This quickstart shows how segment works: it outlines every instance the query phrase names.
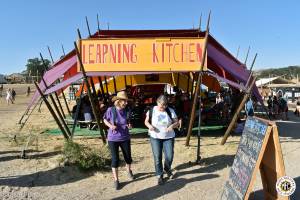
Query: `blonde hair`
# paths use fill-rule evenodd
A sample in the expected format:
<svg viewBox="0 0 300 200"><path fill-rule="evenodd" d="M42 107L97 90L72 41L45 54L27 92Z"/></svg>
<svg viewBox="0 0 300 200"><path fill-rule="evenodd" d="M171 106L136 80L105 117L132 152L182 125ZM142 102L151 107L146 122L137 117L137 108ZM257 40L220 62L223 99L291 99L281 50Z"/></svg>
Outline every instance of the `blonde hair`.
<svg viewBox="0 0 300 200"><path fill-rule="evenodd" d="M118 99L114 101L114 106L119 106L120 108L120 102L123 101L127 101L123 99Z"/></svg>
<svg viewBox="0 0 300 200"><path fill-rule="evenodd" d="M120 106L120 100L116 100L115 102L114 100L114 106Z"/></svg>

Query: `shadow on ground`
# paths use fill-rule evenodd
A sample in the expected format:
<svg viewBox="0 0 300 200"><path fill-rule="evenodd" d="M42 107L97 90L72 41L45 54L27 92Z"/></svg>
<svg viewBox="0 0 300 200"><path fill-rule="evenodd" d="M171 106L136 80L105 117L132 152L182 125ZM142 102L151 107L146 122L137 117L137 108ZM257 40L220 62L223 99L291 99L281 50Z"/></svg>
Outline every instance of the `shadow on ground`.
<svg viewBox="0 0 300 200"><path fill-rule="evenodd" d="M61 153L61 151L57 151L51 152L40 153L40 151L28 150L26 152L26 158L30 159L34 159L50 157L57 155ZM0 162L9 161L17 159L21 159L21 152L19 151L12 151L5 154L10 154L14 153L16 155L9 155L3 156L2 157L3 153L0 153ZM33 152L35 153L33 154L29 154Z"/></svg>
<svg viewBox="0 0 300 200"><path fill-rule="evenodd" d="M204 175L188 179L184 178L179 178L171 180L165 183L164 185L160 186L154 186L140 191L135 193L116 198L114 198L115 200L138 199L155 199L163 196L169 193L179 190L184 187L189 183L201 181L218 177L218 175L214 174L206 174L208 175Z"/></svg>
<svg viewBox="0 0 300 200"><path fill-rule="evenodd" d="M177 171L175 175L175 177L178 177L183 176L188 174L207 173L212 173L222 169L226 167L230 167L232 165L235 155L218 155L213 157L205 158L201 159L200 164L201 165L197 165L198 167L199 168L189 171L184 171L184 170L195 166L195 163L190 162L181 164L176 166L174 169Z"/></svg>
<svg viewBox="0 0 300 200"><path fill-rule="evenodd" d="M78 168L73 166L68 166L70 167L63 167L65 168L60 167L45 171L42 171L30 174L17 176L4 177L0 177L0 185L6 186L23 187L31 187L48 186L61 185L78 181L82 179L84 179L93 175L93 173L84 173L78 170Z"/></svg>

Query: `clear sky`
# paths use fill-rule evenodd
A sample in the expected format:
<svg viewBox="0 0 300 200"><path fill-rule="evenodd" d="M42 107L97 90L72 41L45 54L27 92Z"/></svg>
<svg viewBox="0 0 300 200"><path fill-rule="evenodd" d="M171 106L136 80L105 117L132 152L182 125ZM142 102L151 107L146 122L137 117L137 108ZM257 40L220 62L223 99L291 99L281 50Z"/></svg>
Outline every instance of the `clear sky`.
<svg viewBox="0 0 300 200"><path fill-rule="evenodd" d="M76 28L80 29L84 38L88 35L85 20L86 15L89 20L91 31L95 32L97 27L96 14L100 15L101 29L107 29L107 21L110 25L110 29L182 29L198 27L200 14L204 15L201 23L204 30L209 11L212 10L211 27L211 34L226 48L235 56L239 45L240 49L239 59L243 62L249 45L251 47L248 63L250 65L255 53L259 53L254 69L273 67L279 67L291 65L300 65L300 1L252 0L146 0L86 0L82 1L70 0L2 0L0 4L0 74L8 74L25 70L26 61L30 58L39 57L39 52L49 59L47 45L49 45L55 60L62 56L61 43L68 53L73 47L73 43L77 38Z"/></svg>

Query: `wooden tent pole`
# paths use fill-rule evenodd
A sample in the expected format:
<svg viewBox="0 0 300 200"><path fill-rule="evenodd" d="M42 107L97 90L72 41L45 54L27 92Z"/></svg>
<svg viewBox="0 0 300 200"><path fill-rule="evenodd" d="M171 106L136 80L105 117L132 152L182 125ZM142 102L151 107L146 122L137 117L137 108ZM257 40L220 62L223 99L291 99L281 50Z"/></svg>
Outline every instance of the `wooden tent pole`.
<svg viewBox="0 0 300 200"><path fill-rule="evenodd" d="M47 99L44 95L36 82L34 82L35 85L37 89L45 103L54 119L56 122L62 133L64 137L64 138L68 140L69 138L69 136L67 134L59 121L59 120L51 106Z"/></svg>
<svg viewBox="0 0 300 200"><path fill-rule="evenodd" d="M90 86L87 78L83 63L82 62L80 53L77 45L75 41L74 44L76 51L78 59L83 76L84 81L87 86L87 90L88 94L91 104L93 113L96 119L97 124L100 132L101 138L104 144L106 144L106 138L103 130L101 126L100 119L98 115L98 110L95 104L95 102L92 96L91 89L90 91Z"/></svg>
<svg viewBox="0 0 300 200"><path fill-rule="evenodd" d="M186 89L188 96L189 94L189 86L190 76L188 74L187 85L187 89Z"/></svg>
<svg viewBox="0 0 300 200"><path fill-rule="evenodd" d="M237 119L240 112L243 108L248 98L251 94L252 87L254 86L256 78L254 77L252 80L252 81L243 98L239 106L234 114L234 115L225 133L221 142L221 145L224 145L226 141L229 136L230 133L233 128L234 124L235 124Z"/></svg>
<svg viewBox="0 0 300 200"><path fill-rule="evenodd" d="M61 91L63 98L64 101L68 112L69 114L70 116L71 114L71 113L68 105L66 99L63 89L61 89ZM62 112L62 113L65 118L65 114L59 99L57 95L56 94L57 100L58 102ZM46 47L48 47L48 51L50 55L52 63L52 64L54 63L54 59L53 59L51 51L49 46ZM58 78L58 83L60 83L60 81Z"/></svg>
<svg viewBox="0 0 300 200"><path fill-rule="evenodd" d="M100 34L100 28L99 17L97 13L97 25L98 33L98 37Z"/></svg>
<svg viewBox="0 0 300 200"><path fill-rule="evenodd" d="M198 127L197 142L197 149L196 164L199 164L201 159L200 152L200 144L201 128L201 97L200 95L199 102L199 110L198 123ZM202 83L202 74L203 73L199 74L200 78L200 86Z"/></svg>
<svg viewBox="0 0 300 200"><path fill-rule="evenodd" d="M106 89L107 96L109 94L108 87L107 77L105 75L104 78Z"/></svg>
<svg viewBox="0 0 300 200"><path fill-rule="evenodd" d="M199 27L198 28L199 32L201 32L201 28L202 18L202 13L201 13L199 21Z"/></svg>
<svg viewBox="0 0 300 200"><path fill-rule="evenodd" d="M117 89L116 84L115 76L113 76L113 80L115 95L117 93Z"/></svg>
<svg viewBox="0 0 300 200"><path fill-rule="evenodd" d="M92 90L94 95L92 95L93 97L93 101L95 99L96 95L95 85L94 84L93 79L91 76L90 79ZM81 36L80 30L78 28L77 31L79 39L82 39ZM90 38L91 36L90 31L87 19L87 18L86 16L86 21L89 33Z"/></svg>
<svg viewBox="0 0 300 200"><path fill-rule="evenodd" d="M240 46L238 46L236 57L237 59L239 54L240 48Z"/></svg>
<svg viewBox="0 0 300 200"><path fill-rule="evenodd" d="M194 94L194 84L195 80L195 76L191 71L192 77L192 83L191 94L191 98L193 98Z"/></svg>
<svg viewBox="0 0 300 200"><path fill-rule="evenodd" d="M246 65L248 57L250 51L250 47L249 45L247 52L244 64Z"/></svg>
<svg viewBox="0 0 300 200"><path fill-rule="evenodd" d="M208 18L207 26L206 31L205 37L203 50L201 63L200 67L200 71L198 77L196 87L195 94L193 98L193 102L192 106L191 115L189 123L187 136L186 139L186 146L189 146L190 136L191 136L193 124L194 124L195 112L197 102L198 94L199 96L200 87L201 75L200 75L203 69L205 62L206 58L207 48L209 33L209 27L211 11L210 12ZM201 99L201 96L200 97Z"/></svg>
<svg viewBox="0 0 300 200"><path fill-rule="evenodd" d="M64 50L64 46L62 45L61 44L63 55L64 57L66 55Z"/></svg>
<svg viewBox="0 0 300 200"><path fill-rule="evenodd" d="M89 35L90 38L91 36L91 34L89 25L87 16L85 16L86 23Z"/></svg>
<svg viewBox="0 0 300 200"><path fill-rule="evenodd" d="M60 111L52 95L53 94L49 94L49 96L58 115L63 125L66 130L67 134L70 136L71 134L69 128L66 124L64 118L60 112ZM43 76L41 76L41 78L46 88L47 90L48 88L48 86ZM46 68L45 62L41 53L40 54L40 56L43 64ZM55 93L54 91L55 95L57 95L56 91Z"/></svg>
<svg viewBox="0 0 300 200"><path fill-rule="evenodd" d="M99 76L98 75L98 80L100 85L101 93L102 98L105 99L104 90L101 77Z"/></svg>
<svg viewBox="0 0 300 200"><path fill-rule="evenodd" d="M83 89L80 91L79 102L75 102L77 103L76 111L75 113L73 125L71 133L71 137L75 136L74 135L76 124L77 126L78 117L81 105L82 99L82 97ZM84 88L84 81L82 84L82 88Z"/></svg>
<svg viewBox="0 0 300 200"><path fill-rule="evenodd" d="M125 90L127 85L126 75L124 75L124 78Z"/></svg>

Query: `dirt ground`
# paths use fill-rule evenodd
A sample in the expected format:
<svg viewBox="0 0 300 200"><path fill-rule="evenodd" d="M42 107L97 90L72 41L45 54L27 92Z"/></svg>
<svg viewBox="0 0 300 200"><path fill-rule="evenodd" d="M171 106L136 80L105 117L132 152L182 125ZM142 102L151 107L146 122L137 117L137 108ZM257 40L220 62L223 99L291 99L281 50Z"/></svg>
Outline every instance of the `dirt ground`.
<svg viewBox="0 0 300 200"><path fill-rule="evenodd" d="M132 138L133 171L137 178L133 181L128 181L124 165L120 169L121 190L115 191L112 185L112 179L110 171L101 171L83 172L72 166L61 166L60 161L62 156L61 152L64 141L62 137L46 135L45 130L57 127L45 105L41 105L41 112L34 111L24 127L20 132L18 122L25 110L30 97L25 96L27 85L4 85L4 88L13 87L17 94L15 104L7 105L3 96L0 101L0 199L35 199L42 200L59 199L63 200L96 199L187 199L213 200L219 199L230 170L238 145L240 136L230 136L225 146L219 145L223 135L202 135L201 140L201 151L202 161L200 165L195 165L197 138L192 136L190 147L185 147L185 138L176 138L174 159L173 166L176 178L168 181L162 186L156 186L152 154L148 137ZM277 121L279 131L287 175L293 177L298 185L296 192L290 199L300 199L300 167L299 163L300 143L300 120L290 112L290 121ZM75 141L96 148L102 145L100 138L89 138L75 137ZM28 146L28 159L20 159L20 153L30 136L31 140ZM255 188L256 192L253 199L261 199L261 185L258 178Z"/></svg>

